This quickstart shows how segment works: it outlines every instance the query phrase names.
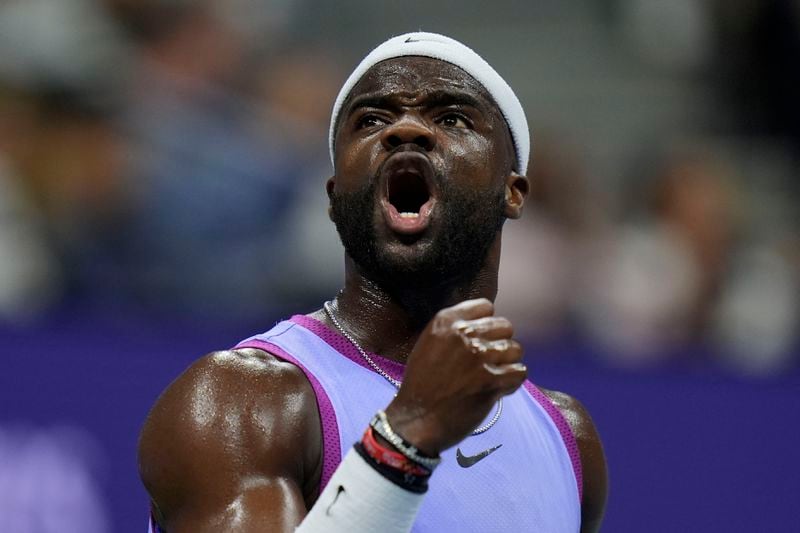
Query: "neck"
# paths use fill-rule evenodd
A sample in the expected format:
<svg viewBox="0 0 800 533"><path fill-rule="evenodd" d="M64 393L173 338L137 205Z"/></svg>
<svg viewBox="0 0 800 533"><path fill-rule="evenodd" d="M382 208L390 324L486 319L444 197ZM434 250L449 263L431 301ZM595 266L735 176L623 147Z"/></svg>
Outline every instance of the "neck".
<svg viewBox="0 0 800 533"><path fill-rule="evenodd" d="M337 297L332 309L340 323L357 341L364 349L397 361L405 361L428 323L439 310L468 299L483 298L494 300L497 290L497 276L499 261L500 240L499 235L487 255L486 262L476 275L468 279L455 278L450 282L435 288L424 288L410 287L400 291L385 286L365 276L351 258L346 256L345 263L346 268L345 285ZM321 310L314 315L335 330L335 326Z"/></svg>

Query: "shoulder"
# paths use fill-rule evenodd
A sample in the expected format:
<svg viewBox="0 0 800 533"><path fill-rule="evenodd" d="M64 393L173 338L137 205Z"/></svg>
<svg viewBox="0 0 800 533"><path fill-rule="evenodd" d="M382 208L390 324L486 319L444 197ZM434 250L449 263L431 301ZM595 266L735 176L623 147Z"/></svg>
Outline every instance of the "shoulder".
<svg viewBox="0 0 800 533"><path fill-rule="evenodd" d="M582 531L598 531L601 523L605 507L607 495L607 467L601 439L588 411L577 399L565 393L544 389L540 389L559 410L567 421L577 442L580 454L584 489L582 507Z"/></svg>
<svg viewBox="0 0 800 533"><path fill-rule="evenodd" d="M300 369L260 350L241 349L211 353L198 360L168 386L156 402L145 421L139 441L139 469L143 481L160 511L167 513L177 510L186 502L202 501L228 491L234 493L243 480L250 478L289 478L302 488L313 485L310 478L320 465L321 441L318 411L312 387Z"/></svg>
<svg viewBox="0 0 800 533"><path fill-rule="evenodd" d="M568 423L583 453L584 443L588 447L601 446L599 435L588 411L581 402L566 393L540 388L543 394L557 407ZM592 449L587 451L597 451Z"/></svg>
<svg viewBox="0 0 800 533"><path fill-rule="evenodd" d="M231 431L259 421L253 418L265 412L272 412L276 416L289 419L308 416L308 408L315 405L313 389L301 370L293 364L285 362L261 350L253 349L240 349L211 353L199 359L168 386L155 403L145 423L142 438L147 439L151 430L170 431L171 426L179 426L183 431L206 432Z"/></svg>

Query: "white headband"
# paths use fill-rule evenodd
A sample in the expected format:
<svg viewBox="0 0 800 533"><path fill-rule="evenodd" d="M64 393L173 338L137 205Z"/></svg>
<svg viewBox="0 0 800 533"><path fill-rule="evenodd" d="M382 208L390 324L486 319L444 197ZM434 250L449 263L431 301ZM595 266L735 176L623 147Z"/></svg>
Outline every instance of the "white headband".
<svg viewBox="0 0 800 533"><path fill-rule="evenodd" d="M483 86L492 97L503 115L510 131L515 147L517 171L522 174L526 173L530 151L530 137L525 113L518 99L508 84L487 62L471 49L458 41L439 34L423 32L413 32L391 38L370 52L358 65L343 85L335 101L331 118L329 134L329 146L332 165L334 161L334 139L336 122L342 106L350 92L365 73L377 63L394 58L408 56L420 56L433 58L453 64L468 73Z"/></svg>

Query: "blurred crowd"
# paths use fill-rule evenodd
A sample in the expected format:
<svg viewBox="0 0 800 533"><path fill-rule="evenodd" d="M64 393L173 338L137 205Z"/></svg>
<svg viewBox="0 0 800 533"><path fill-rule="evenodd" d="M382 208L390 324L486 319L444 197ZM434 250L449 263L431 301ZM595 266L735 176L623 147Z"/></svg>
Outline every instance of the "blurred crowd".
<svg viewBox="0 0 800 533"><path fill-rule="evenodd" d="M5 0L0 9L0 201L0 322L28 324L67 304L104 311L251 320L310 309L339 289L342 271L341 246L327 217L324 181L331 173L326 137L331 102L354 60L388 33L408 30L391 28L355 51L332 38L336 26L315 37L328 12L315 2L267 0ZM516 323L519 335L534 342L576 337L598 347L614 364L647 365L693 352L681 348L704 346L733 368L756 374L779 372L797 365L800 312L800 224L798 220L800 153L800 100L797 96L800 43L800 4L795 1L618 0L595 13L640 74L676 78L703 87L711 104L692 131L628 143L612 172L600 168L571 134L537 123L536 95L523 94L534 136L531 203L522 221L506 225L499 305ZM531 63L530 85L536 86L536 65ZM337 33L353 33L345 24Z"/></svg>
<svg viewBox="0 0 800 533"><path fill-rule="evenodd" d="M324 137L330 97L340 76L323 49L299 48L279 36L281 21L267 18L268 11L249 1L254 20L241 17L248 2L212 3L166 0L27 0L7 2L0 7L0 30L7 53L0 83L0 183L3 187L0 247L4 259L0 287L0 314L13 320L35 314L66 299L79 299L95 305L197 313L201 315L253 314L281 306L296 293L319 291L318 283L330 283L325 274L304 276L303 263L293 264L310 228L291 223L310 202L324 214L324 203L307 198L310 190L321 190L328 168ZM265 37L274 24L275 37Z"/></svg>

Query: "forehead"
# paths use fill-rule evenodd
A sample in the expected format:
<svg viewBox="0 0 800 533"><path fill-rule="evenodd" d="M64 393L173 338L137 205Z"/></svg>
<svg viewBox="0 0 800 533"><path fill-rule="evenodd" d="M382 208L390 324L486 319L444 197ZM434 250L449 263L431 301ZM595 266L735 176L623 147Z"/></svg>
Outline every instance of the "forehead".
<svg viewBox="0 0 800 533"><path fill-rule="evenodd" d="M493 99L482 85L464 70L450 63L427 57L410 56L390 59L378 63L369 69L353 88L343 106L346 114L353 99L361 95L410 97L415 98L430 93L445 91L469 95L487 112L499 115L499 111Z"/></svg>

